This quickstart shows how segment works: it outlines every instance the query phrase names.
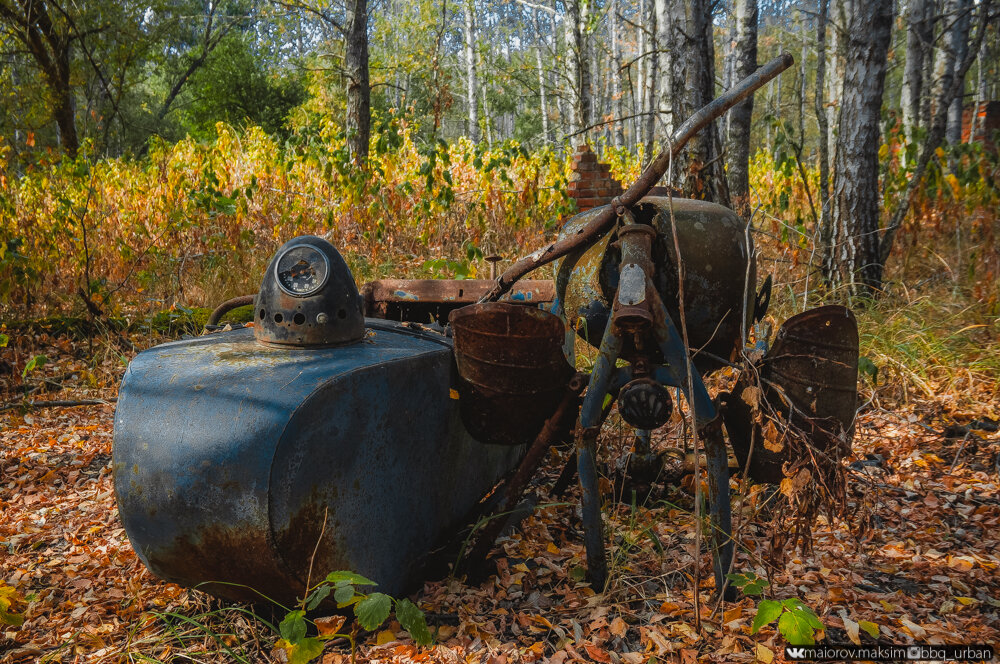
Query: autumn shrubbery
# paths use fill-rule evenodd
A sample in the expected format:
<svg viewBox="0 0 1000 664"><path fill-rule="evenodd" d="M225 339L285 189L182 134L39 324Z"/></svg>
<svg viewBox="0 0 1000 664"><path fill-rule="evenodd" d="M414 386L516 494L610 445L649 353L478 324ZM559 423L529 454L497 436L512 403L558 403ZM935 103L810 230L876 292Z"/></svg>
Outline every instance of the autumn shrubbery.
<svg viewBox="0 0 1000 664"><path fill-rule="evenodd" d="M862 355L870 362L863 381L871 395L875 387L886 404L905 402L913 398L951 400L956 408L985 405L1000 399L1000 360L994 350L1000 341L1000 157L976 145L960 145L948 152L939 150L900 230L886 273L885 293L875 302L852 301L859 316ZM757 247L761 253L758 270L775 274L775 296L772 308L777 320L840 296L825 291L813 267L818 266L822 253L803 181L791 156L781 159L762 151L751 162L751 183L758 199L755 220ZM888 144L882 146L880 164L886 220L899 201L911 174L916 149L904 147L898 132L890 132ZM809 192L818 211L818 169L805 168Z"/></svg>
<svg viewBox="0 0 1000 664"><path fill-rule="evenodd" d="M510 260L541 245L574 210L566 191L570 152L545 150L529 153L513 141L487 148L466 141L418 143L405 120L392 117L375 124L369 168L362 171L349 164L341 129L323 119L296 130L281 144L260 129L217 125L213 139L154 143L145 158L87 159L39 162L16 174L7 163L0 143L0 306L5 320L84 310L84 297L107 315L149 315L173 307L211 306L228 297L256 291L263 267L279 244L303 232L324 235L342 251L359 282L386 276L482 276L484 255L497 253ZM997 364L976 354L1000 333L1000 242L1000 159L976 145L961 145L949 152L939 151L901 231L888 266L887 295L860 320L866 353L882 357L922 393L933 389L928 367L939 367L941 386L963 382L949 366L967 366L965 384L1000 375ZM750 163L759 272L776 276L776 316L780 318L838 295L825 292L815 269L821 257L813 211L819 209L819 170L804 163L805 183L792 153L760 151ZM913 155L898 132L889 132L880 165L887 215L897 203L909 177ZM639 174L642 156L606 146L602 151L615 176L627 185ZM937 365L922 360L928 352L948 361Z"/></svg>
<svg viewBox="0 0 1000 664"><path fill-rule="evenodd" d="M24 175L11 172L0 154L0 300L11 315L29 316L58 309L81 309L80 291L108 313L138 308L162 309L175 305L211 305L227 296L256 291L262 267L280 243L303 233L322 234L343 252L359 281L386 275L427 275L426 259L445 257L465 262L484 253L499 253L511 258L541 241L540 236L573 210L565 191L569 155L547 151L529 154L513 142L483 150L466 141L418 145L403 121L384 122L373 139L369 168L363 172L350 166L339 129L331 125L295 134L282 146L258 128L239 130L220 123L213 141L187 139L174 144L156 143L144 159L69 160L31 167Z"/></svg>

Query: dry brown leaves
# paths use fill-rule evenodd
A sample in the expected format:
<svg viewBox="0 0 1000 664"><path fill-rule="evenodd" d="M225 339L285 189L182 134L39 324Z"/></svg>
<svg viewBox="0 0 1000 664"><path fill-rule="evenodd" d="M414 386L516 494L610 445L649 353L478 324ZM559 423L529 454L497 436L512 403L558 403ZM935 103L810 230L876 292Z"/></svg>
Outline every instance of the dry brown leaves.
<svg viewBox="0 0 1000 664"><path fill-rule="evenodd" d="M710 602L710 561L702 556L702 633L694 628L691 496L679 488L646 507L609 503L605 513L610 531L612 582L601 594L583 581L584 557L580 523L574 507L543 495L542 504L515 535L501 540L495 575L479 587L448 579L427 583L415 599L424 610L438 643L431 648L417 648L396 622L368 638L358 649L361 660L392 662L623 662L768 661L781 658L782 638L770 627L750 636L756 601L750 598L717 607ZM113 407L101 406L0 415L0 510L0 582L22 596L23 627L5 627L0 637L0 661L136 661L140 655L168 662L181 653L195 661L266 661L277 636L244 613L225 614L221 604L150 576L130 547L115 510L110 467ZM885 642L996 643L1000 638L1000 494L995 463L1000 447L996 433L951 440L942 436L940 421L909 412L868 412L859 422L855 459L873 458L848 479L851 508L873 523L861 542L845 524L817 523L812 552L791 557L784 569L773 569L762 559L765 531L745 519L758 495L749 496L736 511L741 546L736 569L768 576L775 598L798 596L822 617L830 642L870 639L858 623L873 622ZM190 624L182 629L162 615L171 612L210 627L221 636L211 638ZM351 661L345 645L331 644L322 660L331 664Z"/></svg>

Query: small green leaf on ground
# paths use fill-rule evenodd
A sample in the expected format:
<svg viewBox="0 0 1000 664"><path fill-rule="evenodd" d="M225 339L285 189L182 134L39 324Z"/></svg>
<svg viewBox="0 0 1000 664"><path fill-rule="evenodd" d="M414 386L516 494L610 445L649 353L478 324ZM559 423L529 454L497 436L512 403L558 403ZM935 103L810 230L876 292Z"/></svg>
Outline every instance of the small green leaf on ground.
<svg viewBox="0 0 1000 664"><path fill-rule="evenodd" d="M377 583L359 574L348 571L336 571L328 574L326 578L327 582L336 585L347 583L354 585L370 585L375 586Z"/></svg>
<svg viewBox="0 0 1000 664"><path fill-rule="evenodd" d="M306 604L306 610L311 611L318 607L326 598L331 593L331 586L324 584L316 588L310 596Z"/></svg>
<svg viewBox="0 0 1000 664"><path fill-rule="evenodd" d="M360 624L365 630L372 631L382 624L388 617L391 607L391 597L382 593L374 593L366 597L356 604L355 609L355 613Z"/></svg>
<svg viewBox="0 0 1000 664"><path fill-rule="evenodd" d="M307 627L304 616L305 612L300 610L289 612L279 625L279 631L282 638L294 645L301 641L305 636Z"/></svg>
<svg viewBox="0 0 1000 664"><path fill-rule="evenodd" d="M395 614L400 624L413 638L419 645L429 645L432 641L432 637L426 623L425 617L422 611L413 603L407 599L401 599L396 602Z"/></svg>
<svg viewBox="0 0 1000 664"><path fill-rule="evenodd" d="M751 634L756 633L764 626L772 622L781 615L783 608L780 602L772 600L762 600L759 605L751 627Z"/></svg>
<svg viewBox="0 0 1000 664"><path fill-rule="evenodd" d="M778 621L778 628L783 637L792 645L813 645L815 641L813 636L814 630L805 612L797 611L787 611L782 613Z"/></svg>
<svg viewBox="0 0 1000 664"><path fill-rule="evenodd" d="M48 358L44 355L35 355L27 363L22 373L22 378L26 378L28 374L35 370L40 368L48 362Z"/></svg>

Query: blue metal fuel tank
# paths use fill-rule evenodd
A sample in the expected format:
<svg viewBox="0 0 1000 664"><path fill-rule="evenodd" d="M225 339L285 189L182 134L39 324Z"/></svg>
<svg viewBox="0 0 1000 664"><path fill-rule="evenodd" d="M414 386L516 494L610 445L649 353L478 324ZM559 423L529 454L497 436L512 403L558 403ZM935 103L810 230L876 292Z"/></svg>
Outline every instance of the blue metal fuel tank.
<svg viewBox="0 0 1000 664"><path fill-rule="evenodd" d="M139 354L129 366L121 387L115 418L113 460L115 491L120 514L131 543L144 563L157 577L230 599L260 601L263 595L287 603L303 593L312 560L312 583L334 570L352 570L378 582L380 591L398 595L408 592L419 579L413 576L420 561L442 537L455 528L504 473L519 460L525 449L481 444L472 439L461 422L453 391L453 356L450 338L397 323L368 319L362 341L332 348L275 347L257 343L250 328L160 345Z"/></svg>

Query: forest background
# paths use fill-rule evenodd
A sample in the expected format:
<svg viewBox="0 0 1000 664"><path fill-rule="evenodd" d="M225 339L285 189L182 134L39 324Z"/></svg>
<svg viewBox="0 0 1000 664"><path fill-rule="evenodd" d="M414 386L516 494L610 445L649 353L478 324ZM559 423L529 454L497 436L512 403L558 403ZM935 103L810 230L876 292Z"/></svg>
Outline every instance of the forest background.
<svg viewBox="0 0 1000 664"><path fill-rule="evenodd" d="M782 50L794 54L796 65L708 129L677 158L668 183L680 194L728 204L751 221L762 273L774 273L777 318L822 302L849 301L860 317L864 398L930 427L1000 418L1000 137L1000 10L988 0L598 0L347 0L163 0L156 2L0 0L0 368L3 408L13 413L30 399L68 385L85 398L112 399L128 358L169 331L197 331L208 308L229 297L256 292L263 269L278 245L304 232L324 236L342 252L359 283L382 277L484 277L490 254L510 261L544 244L576 209L567 191L573 149L585 140L627 186L685 117ZM20 473L41 448L24 435L9 457ZM20 415L4 421L8 433L36 426ZM73 610L53 606L46 625ZM110 429L108 413L89 427Z"/></svg>
<svg viewBox="0 0 1000 664"><path fill-rule="evenodd" d="M797 66L704 133L676 163L672 183L684 194L735 206L782 251L776 277L801 282L789 292L801 302L837 291L879 293L946 282L993 314L998 306L997 161L986 109L1000 87L1000 46L995 7L971 0L914 0L909 3L641 1L494 2L452 1L330 3L323 1L118 3L6 0L0 4L2 88L0 96L0 301L6 319L73 310L133 315L176 306L211 305L229 294L254 292L261 267L279 243L299 233L322 233L344 252L359 281L387 275L482 274L485 253L511 258L557 228L573 209L565 188L572 144L588 140L627 186L677 123L781 49L795 53Z"/></svg>

